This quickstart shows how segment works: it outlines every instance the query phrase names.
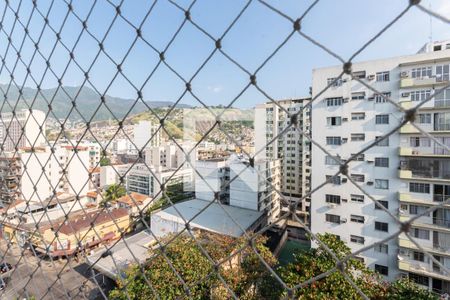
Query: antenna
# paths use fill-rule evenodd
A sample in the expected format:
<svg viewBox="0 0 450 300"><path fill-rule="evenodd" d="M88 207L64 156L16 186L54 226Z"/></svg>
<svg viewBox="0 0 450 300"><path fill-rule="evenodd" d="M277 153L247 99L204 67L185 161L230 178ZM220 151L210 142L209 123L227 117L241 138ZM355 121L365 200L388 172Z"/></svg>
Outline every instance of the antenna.
<svg viewBox="0 0 450 300"><path fill-rule="evenodd" d="M430 27L430 33L429 38L431 44L433 41L433 33L432 22L432 18L431 14L429 15L430 25L429 23ZM431 6L431 2L430 0L429 6L429 10L432 11Z"/></svg>

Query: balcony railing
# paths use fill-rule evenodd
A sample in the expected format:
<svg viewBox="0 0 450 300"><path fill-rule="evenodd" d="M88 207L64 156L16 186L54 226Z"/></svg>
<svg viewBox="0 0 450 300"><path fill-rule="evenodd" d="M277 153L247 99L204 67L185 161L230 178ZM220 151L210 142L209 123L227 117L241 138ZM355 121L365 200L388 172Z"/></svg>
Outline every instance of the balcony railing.
<svg viewBox="0 0 450 300"><path fill-rule="evenodd" d="M450 228L450 219L434 218L433 216L433 224L436 225L448 228Z"/></svg>
<svg viewBox="0 0 450 300"><path fill-rule="evenodd" d="M450 99L441 99L437 100L435 99L434 103L434 107L437 108L445 108L450 107Z"/></svg>
<svg viewBox="0 0 450 300"><path fill-rule="evenodd" d="M448 200L449 198L450 200L450 195L444 195L438 194L434 194L433 197L433 201L436 202L443 202Z"/></svg>

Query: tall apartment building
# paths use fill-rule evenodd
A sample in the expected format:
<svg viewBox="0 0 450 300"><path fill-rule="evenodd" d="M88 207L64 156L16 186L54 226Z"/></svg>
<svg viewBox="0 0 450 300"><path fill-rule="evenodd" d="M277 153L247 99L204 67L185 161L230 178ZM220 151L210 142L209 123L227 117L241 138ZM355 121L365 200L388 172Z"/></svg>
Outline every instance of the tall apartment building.
<svg viewBox="0 0 450 300"><path fill-rule="evenodd" d="M3 145L3 151L11 152L23 147L42 146L45 142L45 113L38 110L24 110L26 109L15 112L15 114L10 112L0 113L0 141Z"/></svg>
<svg viewBox="0 0 450 300"><path fill-rule="evenodd" d="M448 152L413 128L411 124L406 124L397 132L366 151L349 164L348 175L383 206L402 220L406 220L447 199L450 191L450 156ZM334 81L342 71L342 66L317 69L313 70L312 95L314 99L329 83L335 83L312 103L312 138L330 152L330 157L316 146L312 145L312 188L319 186L338 171L339 167L333 158L346 159L390 131L401 122L403 115L395 106L346 74L341 80ZM399 229L399 225L342 175L331 179L333 181L312 194L311 203L311 230L315 233L329 232L337 235L350 246L353 251L382 240ZM414 55L356 63L352 65L353 74L403 107L410 108L418 104L439 89L449 83L450 53L450 42L427 44L420 52ZM426 287L442 292L450 292L450 275L431 260L403 235L361 253L361 257L369 267L378 271L389 279L405 276ZM415 221L410 232L414 239L446 267L450 265L450 205ZM431 134L446 145L450 145L450 88L421 107L417 113L416 124Z"/></svg>
<svg viewBox="0 0 450 300"><path fill-rule="evenodd" d="M249 165L249 162L242 159L236 158L229 161L229 177L231 181L229 187L229 205L231 206L244 208L264 212L269 224L275 222L279 219L281 209L280 204L280 198L276 191L280 189L281 175L280 160L260 161L256 161L253 167ZM268 180L271 184L267 184Z"/></svg>
<svg viewBox="0 0 450 300"><path fill-rule="evenodd" d="M309 198L302 199L310 190L311 163L310 146L309 140L305 136L300 133L299 129L310 135L310 98L303 99L294 99L277 101L278 106L271 102L263 104L257 105L255 111L255 132L257 132L255 140L255 151L257 152L261 149L266 149L257 155L258 160L272 161L279 160L281 172L281 177L280 190L284 197L289 203L281 201L282 210L287 211L290 203L300 200L297 210L297 216L305 224L309 224ZM292 127L275 141L270 143L272 139L285 129L289 125L291 120L290 115L301 111L297 118L297 127ZM295 228L301 225L291 219L288 225L291 225L290 231L296 236ZM279 107L280 105L284 110Z"/></svg>
<svg viewBox="0 0 450 300"><path fill-rule="evenodd" d="M11 203L16 200L20 193L19 190L20 179L21 169L20 157L16 154L11 152L4 152L0 157L0 205Z"/></svg>
<svg viewBox="0 0 450 300"><path fill-rule="evenodd" d="M264 212L264 219L269 223L275 222L279 219L280 211L280 199L276 192L280 187L280 165L279 160L265 161L256 161L252 167L247 159L234 155L227 159L220 159L200 160L196 161L195 186L195 191L196 199L202 200L210 202L216 200L223 204L255 211ZM266 181L272 182L272 185L267 185Z"/></svg>
<svg viewBox="0 0 450 300"><path fill-rule="evenodd" d="M154 124L150 121L141 121L133 126L133 141L136 147L140 150L145 147L155 146L159 146L161 143L161 130L158 130L159 126Z"/></svg>
<svg viewBox="0 0 450 300"><path fill-rule="evenodd" d="M89 167L89 155L87 147L55 146L53 151L48 147L35 148L34 150L27 148L20 149L21 168L20 195L24 200L43 201L48 198L53 196L55 192L63 192L75 195L85 196L89 188L89 175L88 171Z"/></svg>

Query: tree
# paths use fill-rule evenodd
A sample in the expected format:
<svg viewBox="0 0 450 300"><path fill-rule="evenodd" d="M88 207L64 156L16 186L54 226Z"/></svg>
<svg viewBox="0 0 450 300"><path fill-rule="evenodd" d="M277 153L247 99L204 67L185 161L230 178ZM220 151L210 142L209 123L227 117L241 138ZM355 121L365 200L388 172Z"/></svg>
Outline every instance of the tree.
<svg viewBox="0 0 450 300"><path fill-rule="evenodd" d="M359 287L361 291L371 299L375 299L379 300L384 299L418 299L437 299L436 295L429 291L421 288L407 279L403 279L390 283L384 281L379 274L367 268L363 262L353 258L347 261L343 269L344 273ZM336 266L336 262L322 245L317 248L298 252L295 256L294 262L282 267L277 270L281 278L288 286L292 287L311 278L315 277L328 271ZM308 285L296 291L295 296L300 299L360 299L362 298L345 278L341 272L336 271L331 274ZM317 237L333 251L340 260L351 253L351 249L335 236L327 233L322 235L320 233ZM279 296L286 292L278 285Z"/></svg>
<svg viewBox="0 0 450 300"><path fill-rule="evenodd" d="M425 289L418 286L413 282L407 279L399 279L391 284L387 290L386 299L400 300L404 299L413 300L433 300L438 299L438 296Z"/></svg>
<svg viewBox="0 0 450 300"><path fill-rule="evenodd" d="M118 287L109 294L110 298L119 300L126 299L150 299L157 298L153 291L156 290L160 299L230 299L229 293L218 276L219 273L227 284L240 299L260 299L257 286L268 275L268 271L253 251L242 239L237 239L207 232L200 232L194 241L190 236L182 235L170 241L174 236L167 236L162 242L168 244L164 249L165 256L171 261L170 265L162 254L161 249L157 249L144 268L144 272L137 266L133 266L128 270L126 278L118 281ZM255 246L263 257L271 264L276 261L270 252L264 245L265 239L259 239L255 242ZM204 249L215 262L225 260L217 270L201 250L197 243ZM244 249L229 259L224 259L243 245L247 245ZM240 258L240 264L236 262L235 257ZM185 284L183 284L177 274L182 278ZM172 267L176 270L177 275L173 270ZM189 295L186 288L188 287Z"/></svg>
<svg viewBox="0 0 450 300"><path fill-rule="evenodd" d="M103 155L100 159L100 166L107 166L111 164L111 161L110 160L107 156Z"/></svg>
<svg viewBox="0 0 450 300"><path fill-rule="evenodd" d="M109 186L103 195L103 200L98 204L102 207L104 207L110 202L118 199L126 194L126 190L122 185L118 184L114 184Z"/></svg>

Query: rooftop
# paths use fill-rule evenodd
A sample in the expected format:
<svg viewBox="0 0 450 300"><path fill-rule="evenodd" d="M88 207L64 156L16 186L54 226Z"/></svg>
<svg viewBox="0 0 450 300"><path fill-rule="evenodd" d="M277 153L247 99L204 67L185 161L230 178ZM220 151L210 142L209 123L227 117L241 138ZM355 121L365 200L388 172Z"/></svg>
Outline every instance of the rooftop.
<svg viewBox="0 0 450 300"><path fill-rule="evenodd" d="M113 279L117 277L120 273L123 276L129 265L137 262L142 263L147 259L150 245L154 239L150 233L146 231L142 231L121 241L120 241L110 249L111 254L103 258L100 258L105 251L104 248L87 257L88 264L93 265L95 269Z"/></svg>
<svg viewBox="0 0 450 300"><path fill-rule="evenodd" d="M165 220L185 224L184 220L179 216L175 209L176 208L182 215L185 220L189 220L196 216L190 223L191 227L197 228L225 235L236 237L242 236L245 230L249 229L262 215L262 212L225 205L220 205L219 203L215 202L208 206L211 202L197 199L196 199L186 201L177 203L172 206L154 214ZM202 210L207 206L206 210Z"/></svg>

